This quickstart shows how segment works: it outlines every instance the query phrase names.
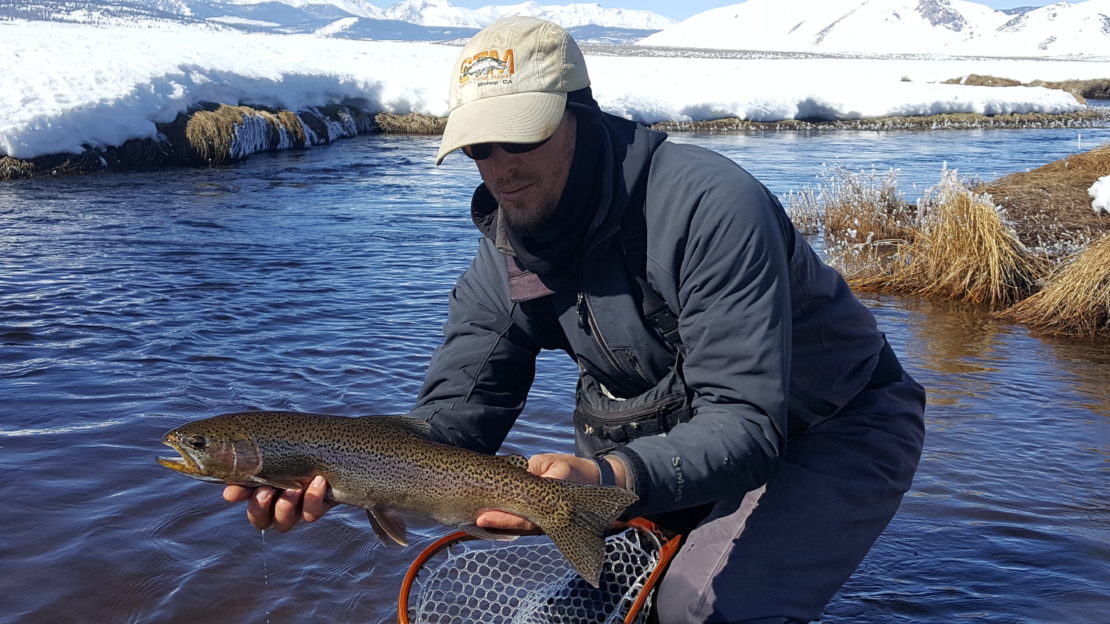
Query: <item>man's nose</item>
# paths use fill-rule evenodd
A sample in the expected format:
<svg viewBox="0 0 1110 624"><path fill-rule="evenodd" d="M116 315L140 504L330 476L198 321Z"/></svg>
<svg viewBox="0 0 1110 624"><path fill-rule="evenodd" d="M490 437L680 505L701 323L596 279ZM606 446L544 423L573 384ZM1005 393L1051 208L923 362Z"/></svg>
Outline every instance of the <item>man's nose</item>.
<svg viewBox="0 0 1110 624"><path fill-rule="evenodd" d="M491 151L490 156L486 159L493 170L500 174L512 172L520 164L520 154L512 154L504 150L499 143L494 143L491 147Z"/></svg>

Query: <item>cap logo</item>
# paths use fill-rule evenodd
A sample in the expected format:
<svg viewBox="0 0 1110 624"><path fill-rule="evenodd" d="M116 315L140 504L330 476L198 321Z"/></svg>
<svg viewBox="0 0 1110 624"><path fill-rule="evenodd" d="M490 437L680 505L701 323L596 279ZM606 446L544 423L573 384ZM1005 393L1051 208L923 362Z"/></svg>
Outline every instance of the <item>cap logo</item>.
<svg viewBox="0 0 1110 624"><path fill-rule="evenodd" d="M495 50L482 51L463 60L460 66L459 85L462 86L477 80L477 86L502 83L508 84L512 82L512 77L515 72L515 61L512 48L501 51Z"/></svg>

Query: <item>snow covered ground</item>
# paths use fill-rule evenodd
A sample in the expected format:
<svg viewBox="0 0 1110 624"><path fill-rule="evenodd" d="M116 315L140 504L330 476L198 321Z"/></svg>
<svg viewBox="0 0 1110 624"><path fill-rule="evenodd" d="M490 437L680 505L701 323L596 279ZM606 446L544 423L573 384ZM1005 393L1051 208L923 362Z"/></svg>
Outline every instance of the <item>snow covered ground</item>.
<svg viewBox="0 0 1110 624"><path fill-rule="evenodd" d="M1099 178L1089 189L1088 193L1092 200L1092 207L1096 214L1104 212L1110 215L1110 175Z"/></svg>
<svg viewBox="0 0 1110 624"><path fill-rule="evenodd" d="M44 22L0 21L0 38L8 52L6 67L0 74L0 154L25 159L47 154L81 152L83 144L98 147L118 145L129 139L155 137L157 123L168 122L198 102L266 105L298 110L311 106L344 102L376 111L446 115L448 75L460 48L444 44L343 40L304 35L254 34L169 23L129 23L104 26ZM1110 78L1110 63L1069 60L919 58L915 59L771 58L726 59L587 56L595 95L605 110L644 122L705 120L732 116L759 122L800 118L841 119L962 112L989 114L1073 112L1083 107L1063 91L1026 87L997 88L936 84L971 73L989 74L1023 81Z"/></svg>

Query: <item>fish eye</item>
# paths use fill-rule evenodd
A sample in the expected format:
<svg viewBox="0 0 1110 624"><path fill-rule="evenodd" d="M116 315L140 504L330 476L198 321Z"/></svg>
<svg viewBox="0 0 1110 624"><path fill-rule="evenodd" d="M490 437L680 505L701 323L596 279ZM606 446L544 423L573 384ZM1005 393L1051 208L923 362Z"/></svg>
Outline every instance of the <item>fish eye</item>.
<svg viewBox="0 0 1110 624"><path fill-rule="evenodd" d="M184 441L192 448L200 450L205 448L207 444L207 440L205 436L197 434L190 436Z"/></svg>

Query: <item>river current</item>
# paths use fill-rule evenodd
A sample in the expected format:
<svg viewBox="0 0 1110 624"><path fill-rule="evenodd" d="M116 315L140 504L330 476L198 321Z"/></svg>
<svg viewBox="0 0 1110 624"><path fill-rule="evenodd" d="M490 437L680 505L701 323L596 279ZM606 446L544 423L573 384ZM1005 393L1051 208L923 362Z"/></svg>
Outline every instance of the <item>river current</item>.
<svg viewBox="0 0 1110 624"><path fill-rule="evenodd" d="M447 528L415 522L407 549L381 545L359 509L337 508L317 524L262 537L245 522L243 506L223 503L218 487L185 479L155 465L163 432L190 419L244 409L290 409L350 415L405 412L411 405L446 315L447 294L478 242L466 208L478 175L469 161L456 155L434 168L435 138L369 135L305 151L258 155L232 167L28 180L0 184L0 466L4 507L0 544L1 623L114 622L385 622L393 617L400 578L414 555ZM891 525L821 618L825 623L1086 623L1110 620L1110 342L1046 339L965 306L886 296L865 296L897 352L930 393L925 452L915 484ZM676 135L674 140L704 144L737 160L781 195L813 185L823 164L862 170L900 169L899 183L910 200L939 180L942 165L983 181L1037 166L1110 140L1110 129ZM531 400L504 450L528 454L572 449L569 421L575 370L563 354L545 354Z"/></svg>

